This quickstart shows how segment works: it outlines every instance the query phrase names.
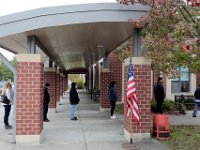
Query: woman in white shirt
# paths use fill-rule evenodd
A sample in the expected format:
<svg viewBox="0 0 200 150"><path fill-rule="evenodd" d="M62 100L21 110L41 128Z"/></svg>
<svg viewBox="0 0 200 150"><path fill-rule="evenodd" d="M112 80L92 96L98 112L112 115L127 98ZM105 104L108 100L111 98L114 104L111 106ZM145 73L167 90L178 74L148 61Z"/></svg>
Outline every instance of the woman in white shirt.
<svg viewBox="0 0 200 150"><path fill-rule="evenodd" d="M12 103L13 105L14 93L12 89L12 86L10 82L5 82L2 90L2 95L5 94L10 101L10 103L8 104L3 104L5 109L4 119L5 129L12 129L12 126L10 125L8 119L9 121L9 116L11 108Z"/></svg>

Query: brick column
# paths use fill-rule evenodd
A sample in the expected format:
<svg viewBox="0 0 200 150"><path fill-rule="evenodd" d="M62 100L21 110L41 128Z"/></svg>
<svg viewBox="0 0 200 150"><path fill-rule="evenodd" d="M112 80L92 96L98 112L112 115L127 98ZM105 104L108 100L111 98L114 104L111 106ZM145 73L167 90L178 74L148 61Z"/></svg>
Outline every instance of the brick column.
<svg viewBox="0 0 200 150"><path fill-rule="evenodd" d="M118 57L118 55L113 52L109 54L109 66L111 74L111 78L113 82L114 80L116 83L116 90L118 98L118 101L121 102L122 100L122 61L121 63Z"/></svg>
<svg viewBox="0 0 200 150"><path fill-rule="evenodd" d="M66 74L65 83L65 91L67 91L68 87L68 74Z"/></svg>
<svg viewBox="0 0 200 150"><path fill-rule="evenodd" d="M61 73L57 72L57 78L56 83L57 91L56 89L57 93L56 91L57 98L57 102L59 102L60 98L60 74Z"/></svg>
<svg viewBox="0 0 200 150"><path fill-rule="evenodd" d="M57 75L56 72L56 68L45 68L44 71L45 72L44 77L44 81L49 83L50 85L48 90L50 94L50 99L49 108L56 108L56 98L57 100L56 95L56 79Z"/></svg>
<svg viewBox="0 0 200 150"><path fill-rule="evenodd" d="M68 74L66 74L66 92L68 89Z"/></svg>
<svg viewBox="0 0 200 150"><path fill-rule="evenodd" d="M63 75L62 88L62 94L64 94L65 90L65 75Z"/></svg>
<svg viewBox="0 0 200 150"><path fill-rule="evenodd" d="M151 77L151 73L150 60L140 57L133 57L132 59L134 75L135 80L136 84L136 95L139 102L138 107L139 107L140 121L140 127L138 127L134 119L130 118L128 118L125 113L124 116L124 132L125 136L128 141L132 138L134 142L141 141L149 141L150 139L151 122L152 122L151 110L152 86ZM126 59L125 63L124 64L124 81L125 79L124 86L124 93L126 93L127 87L127 81L128 77L127 75L128 71L129 59ZM125 102L125 107L123 108L126 108L126 104ZM126 96L125 94L124 97Z"/></svg>
<svg viewBox="0 0 200 150"><path fill-rule="evenodd" d="M60 73L60 98L64 97L63 96L63 75L64 74Z"/></svg>
<svg viewBox="0 0 200 150"><path fill-rule="evenodd" d="M43 90L44 72L43 67L44 69L43 58L41 55L35 54L20 54L16 56L17 63L17 67L16 86L16 143L19 144L24 144L22 143L31 144L36 144L40 143L42 139L43 123Z"/></svg>
<svg viewBox="0 0 200 150"><path fill-rule="evenodd" d="M100 79L101 77L100 88L101 89L100 96L100 111L106 111L110 110L111 105L110 104L109 100L108 99L108 89L110 82L110 71L109 69L105 69L105 68L101 70L100 77L101 75Z"/></svg>
<svg viewBox="0 0 200 150"><path fill-rule="evenodd" d="M60 86L59 84L60 88L59 95L61 99L62 97L62 74L60 72Z"/></svg>

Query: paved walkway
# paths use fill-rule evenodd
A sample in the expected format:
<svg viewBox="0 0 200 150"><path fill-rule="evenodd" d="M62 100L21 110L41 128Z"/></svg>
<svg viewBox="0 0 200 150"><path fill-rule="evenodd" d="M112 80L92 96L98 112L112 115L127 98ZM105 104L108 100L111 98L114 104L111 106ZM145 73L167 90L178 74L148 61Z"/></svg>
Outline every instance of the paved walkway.
<svg viewBox="0 0 200 150"><path fill-rule="evenodd" d="M4 107L0 106L0 145L1 149L6 150L36 150L34 149L43 150L62 150L66 149L73 150L125 150L120 146L125 143L128 143L124 137L123 132L123 116L119 116L119 118L115 120L110 120L108 112L99 112L99 104L91 100L87 94L83 92L79 92L79 94L81 101L78 107L78 113L79 121L71 121L68 116L69 110L68 94L65 95L61 101L57 109L57 113L55 113L55 110L49 110L48 117L52 122L44 122L44 142L39 145L17 145L11 144L12 138L12 130L5 130L3 124L3 108ZM193 118L191 116L191 111L187 115L181 116L170 116L170 124L200 124L200 120L199 117ZM157 140L152 139L151 142L137 143L141 146L141 150L167 150L166 146L162 145ZM9 118L12 119L12 117Z"/></svg>

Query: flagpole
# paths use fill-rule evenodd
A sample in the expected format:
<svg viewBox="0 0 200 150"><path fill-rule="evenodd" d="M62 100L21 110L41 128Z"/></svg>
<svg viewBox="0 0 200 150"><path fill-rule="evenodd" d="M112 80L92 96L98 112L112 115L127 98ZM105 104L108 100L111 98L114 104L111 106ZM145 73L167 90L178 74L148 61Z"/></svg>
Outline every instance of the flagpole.
<svg viewBox="0 0 200 150"><path fill-rule="evenodd" d="M131 121L130 122L131 131L130 136L131 134L130 143L131 145L133 143L132 136L132 118L130 116Z"/></svg>
<svg viewBox="0 0 200 150"><path fill-rule="evenodd" d="M126 115L127 119L129 122L129 126L128 130L130 138L129 140L130 140L128 144L122 144L122 147L126 149L129 148L141 149L140 145L136 144L137 143L133 144L133 140L134 140L132 136L133 134L133 120L135 120L138 126L140 126L139 119L138 102L136 95L136 90L134 78L134 75L132 61L132 57L130 57L130 64L128 70L128 80L127 85L126 102L126 111L124 112L128 113Z"/></svg>
<svg viewBox="0 0 200 150"><path fill-rule="evenodd" d="M130 134L131 136L130 140L130 144L134 143L133 142L132 137L132 117L130 117L130 123L131 131L130 129L131 133ZM132 57L130 57L130 64L132 64Z"/></svg>

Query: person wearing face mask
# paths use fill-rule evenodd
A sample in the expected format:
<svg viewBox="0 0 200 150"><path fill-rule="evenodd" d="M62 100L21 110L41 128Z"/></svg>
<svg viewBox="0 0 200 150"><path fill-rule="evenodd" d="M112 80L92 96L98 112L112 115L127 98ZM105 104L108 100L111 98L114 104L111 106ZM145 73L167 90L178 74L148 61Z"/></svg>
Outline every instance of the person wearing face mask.
<svg viewBox="0 0 200 150"><path fill-rule="evenodd" d="M76 116L75 115L77 109L77 105L79 102L80 101L77 90L76 89L77 86L75 82L72 82L71 87L70 94L69 92L70 107L70 119L75 121L78 120Z"/></svg>
<svg viewBox="0 0 200 150"><path fill-rule="evenodd" d="M9 116L11 108L11 105L13 105L14 96L14 92L13 92L11 83L9 82L5 82L3 86L2 93L2 95L5 95L10 102L11 103L5 104L3 102L3 105L5 109L4 117L4 121L5 129L12 129L12 127L9 123Z"/></svg>
<svg viewBox="0 0 200 150"><path fill-rule="evenodd" d="M117 82L114 81L110 82L110 83L108 91L108 98L111 104L111 119L116 119L117 118L114 114L115 107L116 103L118 96L117 98L116 87L116 83Z"/></svg>
<svg viewBox="0 0 200 150"><path fill-rule="evenodd" d="M43 104L43 121L45 122L49 122L50 121L47 117L48 110L48 106L50 101L50 96L48 91L48 87L51 85L49 83L45 83L44 91Z"/></svg>

